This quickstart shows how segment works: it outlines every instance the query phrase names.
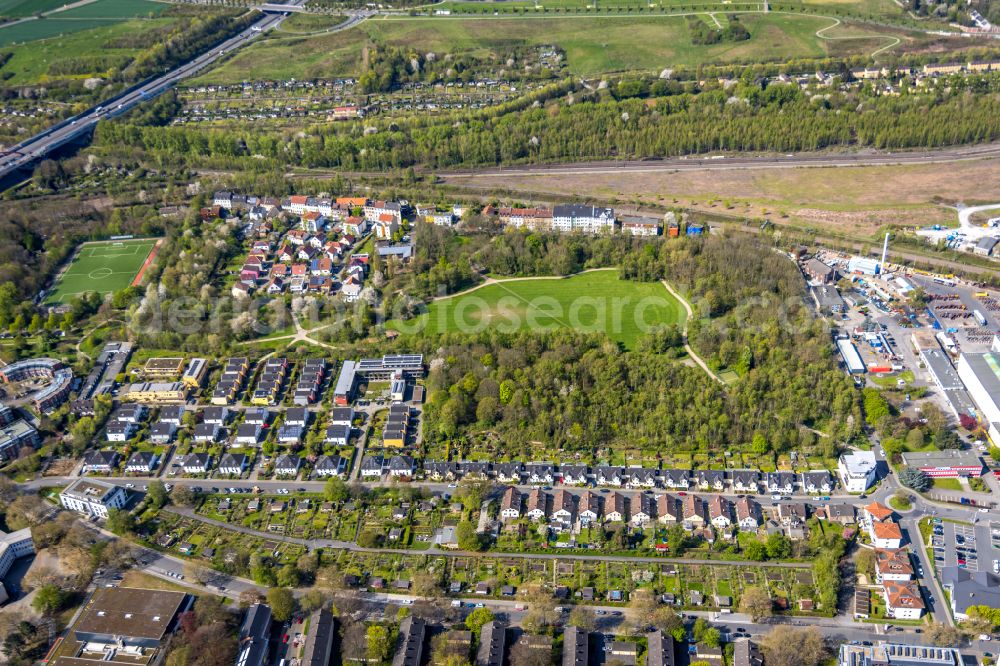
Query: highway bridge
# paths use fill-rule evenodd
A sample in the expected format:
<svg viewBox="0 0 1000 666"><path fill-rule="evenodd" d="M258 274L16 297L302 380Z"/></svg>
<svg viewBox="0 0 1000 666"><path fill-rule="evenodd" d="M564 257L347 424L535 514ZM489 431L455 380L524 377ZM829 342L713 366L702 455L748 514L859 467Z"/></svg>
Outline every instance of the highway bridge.
<svg viewBox="0 0 1000 666"><path fill-rule="evenodd" d="M270 4L259 7L265 13L260 19L238 34L222 42L169 72L153 78L126 90L116 96L77 115L67 119L0 153L0 180L5 180L19 172L27 172L36 163L57 149L90 133L98 121L119 116L141 103L155 97L185 78L193 76L231 51L245 45L258 36L278 26L290 12L300 8L307 0L291 0L286 5Z"/></svg>

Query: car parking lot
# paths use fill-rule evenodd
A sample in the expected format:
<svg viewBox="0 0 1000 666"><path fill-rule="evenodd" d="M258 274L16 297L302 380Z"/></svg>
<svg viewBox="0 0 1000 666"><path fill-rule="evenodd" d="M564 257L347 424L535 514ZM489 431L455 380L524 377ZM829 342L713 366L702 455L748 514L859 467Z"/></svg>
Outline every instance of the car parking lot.
<svg viewBox="0 0 1000 666"><path fill-rule="evenodd" d="M957 566L973 572L1000 569L1000 523L994 522L969 525L945 521L933 525L931 541L936 568ZM996 559L998 566L993 566Z"/></svg>

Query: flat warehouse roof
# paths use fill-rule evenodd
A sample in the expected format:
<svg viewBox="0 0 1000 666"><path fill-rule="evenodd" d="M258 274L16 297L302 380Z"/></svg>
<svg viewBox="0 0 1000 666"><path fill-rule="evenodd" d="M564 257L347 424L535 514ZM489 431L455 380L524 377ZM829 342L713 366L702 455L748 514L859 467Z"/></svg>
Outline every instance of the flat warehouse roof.
<svg viewBox="0 0 1000 666"><path fill-rule="evenodd" d="M101 634L160 640L187 597L187 593L118 587L120 588L99 588L90 599L74 627L76 633Z"/></svg>
<svg viewBox="0 0 1000 666"><path fill-rule="evenodd" d="M354 383L356 370L356 365L354 361L348 360L344 362L335 387L335 394L345 395L351 392Z"/></svg>
<svg viewBox="0 0 1000 666"><path fill-rule="evenodd" d="M957 373L954 367L942 350L938 349L925 350L921 355L927 364L928 368L943 389L963 389L964 385Z"/></svg>
<svg viewBox="0 0 1000 666"><path fill-rule="evenodd" d="M964 359L977 378L981 382L993 400L1000 402L1000 355L990 352L979 354L963 354Z"/></svg>
<svg viewBox="0 0 1000 666"><path fill-rule="evenodd" d="M978 454L970 451L947 450L928 452L902 452L903 463L909 466L926 467L982 467L983 463Z"/></svg>

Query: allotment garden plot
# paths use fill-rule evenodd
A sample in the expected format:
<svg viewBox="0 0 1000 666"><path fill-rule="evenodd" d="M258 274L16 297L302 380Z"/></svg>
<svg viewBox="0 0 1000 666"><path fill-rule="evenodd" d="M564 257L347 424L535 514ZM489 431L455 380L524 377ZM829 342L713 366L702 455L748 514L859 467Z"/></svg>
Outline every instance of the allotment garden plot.
<svg viewBox="0 0 1000 666"><path fill-rule="evenodd" d="M156 239L141 239L142 240L107 241L88 243L81 246L68 267L59 277L55 286L47 299L47 303L66 303L79 294L87 292L97 292L103 295L120 290L131 285L150 256L156 243Z"/></svg>

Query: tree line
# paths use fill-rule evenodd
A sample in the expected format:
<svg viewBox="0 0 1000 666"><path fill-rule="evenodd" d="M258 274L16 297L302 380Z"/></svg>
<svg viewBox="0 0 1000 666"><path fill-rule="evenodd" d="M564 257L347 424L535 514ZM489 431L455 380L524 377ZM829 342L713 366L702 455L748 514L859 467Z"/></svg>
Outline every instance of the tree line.
<svg viewBox="0 0 1000 666"><path fill-rule="evenodd" d="M141 149L158 160L257 171L282 164L381 171L420 164L433 168L592 159L661 157L722 151L809 151L841 146L861 146L885 149L916 148L987 142L1000 138L1000 76L977 77L977 86L938 88L928 91L908 90L900 96L880 96L864 90L813 96L793 86L746 84L735 90L713 89L655 98L655 103L633 98L616 100L600 92L578 92L509 112L510 107L496 108L471 117L460 112L405 120L371 119L358 123L316 125L303 135L297 129L275 130L262 125L206 129L189 126L151 127L119 122L99 124L95 141L102 150Z"/></svg>

